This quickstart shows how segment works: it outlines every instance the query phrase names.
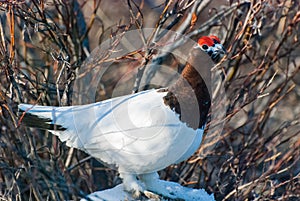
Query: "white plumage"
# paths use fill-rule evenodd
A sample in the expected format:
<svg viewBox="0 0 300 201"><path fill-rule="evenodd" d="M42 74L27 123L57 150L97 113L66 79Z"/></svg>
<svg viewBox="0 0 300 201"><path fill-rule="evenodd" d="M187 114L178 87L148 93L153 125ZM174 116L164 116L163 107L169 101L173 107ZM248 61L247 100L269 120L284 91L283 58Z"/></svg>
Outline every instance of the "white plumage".
<svg viewBox="0 0 300 201"><path fill-rule="evenodd" d="M182 73L184 79L180 79L167 90L148 90L87 105L60 107L43 106L24 104L19 104L19 109L26 112L23 120L26 125L48 130L59 137L61 141L65 142L68 146L80 149L109 165L116 167L122 176L125 190L131 191L137 196L145 190L150 190L171 198L177 198L163 186L156 172L172 164L181 162L191 156L198 148L201 143L207 115L210 105L210 96L205 82L199 74L202 70L201 66L212 67L212 60L218 62L227 53L216 36L204 36L199 39L198 44L201 50L193 49L190 62L188 62ZM208 54L204 54L202 50Z"/></svg>
<svg viewBox="0 0 300 201"><path fill-rule="evenodd" d="M69 146L83 150L92 156L110 165L116 166L124 180L130 175L134 174L141 175L155 172L175 163L178 163L186 159L196 151L201 142L203 131L202 129L195 130L189 127L179 119L179 115L172 111L169 106L165 105L163 98L167 92L160 92L153 90L144 91L134 94L115 98L87 105L77 106L61 107L43 106L24 104L19 104L19 109L43 119L49 119L48 124L53 124L62 126L65 130L49 130ZM139 187L134 187L130 190L143 190Z"/></svg>

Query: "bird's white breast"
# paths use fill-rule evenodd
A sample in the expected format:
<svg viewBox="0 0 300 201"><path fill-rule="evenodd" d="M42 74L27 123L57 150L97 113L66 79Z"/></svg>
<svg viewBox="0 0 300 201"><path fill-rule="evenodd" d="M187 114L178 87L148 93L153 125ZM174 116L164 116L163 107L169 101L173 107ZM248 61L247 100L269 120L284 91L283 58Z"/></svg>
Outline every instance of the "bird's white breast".
<svg viewBox="0 0 300 201"><path fill-rule="evenodd" d="M93 104L82 106L76 106L57 109L60 116L56 118L56 123L62 124L67 130L58 134L62 141L67 141L67 145L81 149L104 162L118 167L120 172L139 173L137 174L152 172L162 169L172 164L184 160L194 153L201 143L203 131L202 129L195 130L189 127L184 123L180 121L179 116L166 105L164 103L163 98L167 92L157 92L157 90L149 90L134 94L115 98Z"/></svg>

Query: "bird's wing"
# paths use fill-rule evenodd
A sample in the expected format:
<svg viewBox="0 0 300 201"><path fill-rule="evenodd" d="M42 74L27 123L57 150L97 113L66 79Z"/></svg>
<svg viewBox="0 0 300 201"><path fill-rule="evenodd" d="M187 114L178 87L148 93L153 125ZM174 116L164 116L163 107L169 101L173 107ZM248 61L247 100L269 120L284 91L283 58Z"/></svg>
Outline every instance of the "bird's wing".
<svg viewBox="0 0 300 201"><path fill-rule="evenodd" d="M68 146L79 148L83 148L83 145L100 136L118 132L134 131L164 123L160 120L164 117L164 110L160 111L163 101L163 97L166 93L159 93L155 90L149 90L134 94L118 97L103 101L86 105L61 107L45 106L25 104L19 104L19 110L26 113L22 121L28 126L35 127L48 130L58 136L62 141L66 141ZM79 139L74 140L74 136ZM153 114L155 110L156 115Z"/></svg>
<svg viewBox="0 0 300 201"><path fill-rule="evenodd" d="M184 159L198 148L199 142L195 144L195 138L201 141L202 133L196 136L196 131L180 121L179 116L165 104L163 98L167 92L159 92L156 90L149 90L134 94L115 98L104 101L82 106L58 107L39 106L25 105L23 104L18 107L33 116L39 117L41 119L53 128L61 128L56 130L49 130L54 134L59 136L60 140L66 142L68 146L78 148L99 159L108 164L115 164L127 171L131 171L146 172L161 169L177 161ZM125 164L135 164L134 168ZM146 156L148 160L144 160Z"/></svg>

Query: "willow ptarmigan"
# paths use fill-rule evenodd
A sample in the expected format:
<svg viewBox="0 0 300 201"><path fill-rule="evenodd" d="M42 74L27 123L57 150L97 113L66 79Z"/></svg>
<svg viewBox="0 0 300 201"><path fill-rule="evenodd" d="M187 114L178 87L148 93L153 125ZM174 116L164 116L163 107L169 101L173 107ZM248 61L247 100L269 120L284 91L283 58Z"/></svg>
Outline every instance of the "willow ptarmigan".
<svg viewBox="0 0 300 201"><path fill-rule="evenodd" d="M131 192L136 196L145 190L168 196L169 192L159 186L159 180L157 171L187 159L197 150L201 142L211 101L209 90L201 76L203 70L202 65L211 67L223 57L226 51L220 43L220 39L215 36L204 36L199 39L197 44L190 53L189 58L180 78L171 86L167 88L149 90L86 105L61 107L43 106L24 104L19 104L19 110L25 113L21 121L28 126L48 130L55 135L68 146L80 149L106 164L115 166L118 170L122 179L125 190Z"/></svg>

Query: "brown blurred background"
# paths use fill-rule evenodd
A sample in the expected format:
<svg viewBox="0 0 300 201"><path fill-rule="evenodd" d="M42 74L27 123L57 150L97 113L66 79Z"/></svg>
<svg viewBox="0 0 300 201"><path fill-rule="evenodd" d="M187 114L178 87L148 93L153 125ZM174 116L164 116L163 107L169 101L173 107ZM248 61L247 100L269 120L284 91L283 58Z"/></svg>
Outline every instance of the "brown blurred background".
<svg viewBox="0 0 300 201"><path fill-rule="evenodd" d="M0 196L1 200L77 200L85 195L98 190L110 188L121 182L116 172L80 151L68 147L54 136L44 131L25 127L17 114L17 104L24 103L61 106L87 103L106 99L115 96L130 93L134 90L138 69L145 69L139 90L154 87L168 86L173 80L172 76L181 70L191 47L179 36L177 41L170 32L182 34L195 41L202 35L213 34L218 36L228 51L227 57L211 72L220 77L213 82L213 109L225 111L224 115L214 116L212 110L205 140L199 150L188 161L169 167L159 172L162 179L174 181L191 188L203 188L214 195L217 200L298 200L300 195L299 173L300 169L300 87L300 51L299 44L300 22L299 1L196 1L130 0L126 1L108 0L97 1L89 0L73 1L51 0L13 1L0 1L0 82ZM145 63L146 55L150 60Z"/></svg>

